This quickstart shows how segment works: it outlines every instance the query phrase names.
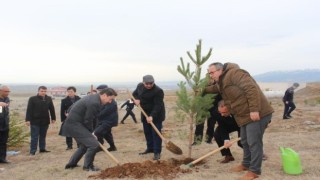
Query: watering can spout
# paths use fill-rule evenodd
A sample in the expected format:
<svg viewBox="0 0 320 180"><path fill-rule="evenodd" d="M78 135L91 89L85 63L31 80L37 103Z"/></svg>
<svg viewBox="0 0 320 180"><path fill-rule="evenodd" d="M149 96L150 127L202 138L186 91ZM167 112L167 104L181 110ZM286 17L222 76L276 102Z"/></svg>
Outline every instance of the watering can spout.
<svg viewBox="0 0 320 180"><path fill-rule="evenodd" d="M280 150L283 155L285 152L284 148L283 147L279 147Z"/></svg>

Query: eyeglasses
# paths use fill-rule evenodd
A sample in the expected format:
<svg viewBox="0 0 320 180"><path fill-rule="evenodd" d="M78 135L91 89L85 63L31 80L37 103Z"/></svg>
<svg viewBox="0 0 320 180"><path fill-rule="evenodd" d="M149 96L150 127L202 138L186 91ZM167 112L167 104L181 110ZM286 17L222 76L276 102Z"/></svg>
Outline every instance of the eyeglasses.
<svg viewBox="0 0 320 180"><path fill-rule="evenodd" d="M208 72L209 75L213 75L214 73L218 71L217 69L216 71Z"/></svg>

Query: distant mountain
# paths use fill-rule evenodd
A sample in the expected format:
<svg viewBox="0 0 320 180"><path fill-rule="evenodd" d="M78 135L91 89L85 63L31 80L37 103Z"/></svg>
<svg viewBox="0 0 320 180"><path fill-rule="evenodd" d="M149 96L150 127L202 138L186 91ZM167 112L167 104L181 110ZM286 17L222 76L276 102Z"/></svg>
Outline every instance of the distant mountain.
<svg viewBox="0 0 320 180"><path fill-rule="evenodd" d="M320 69L307 69L305 70L285 71L273 71L262 74L256 75L254 77L257 82L320 82Z"/></svg>

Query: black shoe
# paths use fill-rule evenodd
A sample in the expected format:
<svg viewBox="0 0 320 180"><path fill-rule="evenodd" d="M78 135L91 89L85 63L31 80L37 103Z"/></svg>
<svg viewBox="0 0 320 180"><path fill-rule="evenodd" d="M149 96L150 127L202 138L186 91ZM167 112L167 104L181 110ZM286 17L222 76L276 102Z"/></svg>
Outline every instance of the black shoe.
<svg viewBox="0 0 320 180"><path fill-rule="evenodd" d="M6 160L0 160L0 163L7 163L5 164L11 163L5 159Z"/></svg>
<svg viewBox="0 0 320 180"><path fill-rule="evenodd" d="M45 149L43 149L38 152L43 153L45 153L52 152Z"/></svg>
<svg viewBox="0 0 320 180"><path fill-rule="evenodd" d="M100 171L100 168L94 167L93 165L88 167L83 167L83 170L88 171Z"/></svg>
<svg viewBox="0 0 320 180"><path fill-rule="evenodd" d="M67 147L68 148L65 150L70 150L74 148L70 147Z"/></svg>
<svg viewBox="0 0 320 180"><path fill-rule="evenodd" d="M294 118L292 116L288 114L287 117L292 118Z"/></svg>
<svg viewBox="0 0 320 180"><path fill-rule="evenodd" d="M121 124L124 124L124 121L121 121Z"/></svg>
<svg viewBox="0 0 320 180"><path fill-rule="evenodd" d="M35 152L29 152L31 153L28 155L33 156L35 155Z"/></svg>
<svg viewBox="0 0 320 180"><path fill-rule="evenodd" d="M115 146L111 146L106 150L111 151L117 151L117 148Z"/></svg>
<svg viewBox="0 0 320 180"><path fill-rule="evenodd" d="M202 143L193 142L192 145L193 146L200 145Z"/></svg>
<svg viewBox="0 0 320 180"><path fill-rule="evenodd" d="M141 155L148 154L149 153L153 153L155 151L151 150L148 149L143 152L138 154Z"/></svg>
<svg viewBox="0 0 320 180"><path fill-rule="evenodd" d="M160 158L160 153L154 153L153 161L154 160L159 160Z"/></svg>
<svg viewBox="0 0 320 180"><path fill-rule="evenodd" d="M289 119L291 118L287 116L283 116L283 119Z"/></svg>
<svg viewBox="0 0 320 180"><path fill-rule="evenodd" d="M77 165L73 165L67 164L65 167L65 169L72 169L76 167L79 167L79 165L75 164Z"/></svg>

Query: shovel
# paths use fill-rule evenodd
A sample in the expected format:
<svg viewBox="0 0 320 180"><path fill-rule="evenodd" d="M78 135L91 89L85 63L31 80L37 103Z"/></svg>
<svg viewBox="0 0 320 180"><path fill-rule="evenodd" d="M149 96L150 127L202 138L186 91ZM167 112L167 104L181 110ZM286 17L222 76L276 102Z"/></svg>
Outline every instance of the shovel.
<svg viewBox="0 0 320 180"><path fill-rule="evenodd" d="M162 140L165 144L166 145L166 149L167 149L173 153L179 155L183 154L182 153L182 150L176 145L170 141L164 138L157 128L154 124L155 123L151 122L150 123L152 127ZM140 105L137 105L138 107L146 118L148 118L148 116L145 112ZM136 100L130 92L128 89L128 93L130 97L134 100Z"/></svg>
<svg viewBox="0 0 320 180"><path fill-rule="evenodd" d="M106 154L106 155L112 159L117 165L120 165L119 161L102 145L99 141L99 145Z"/></svg>
<svg viewBox="0 0 320 180"><path fill-rule="evenodd" d="M208 157L209 156L210 156L219 152L226 147L223 146L210 152L204 155L197 159L186 165L181 165L180 168L183 169L187 169L194 166L195 164ZM232 144L239 141L242 138L237 138L231 141L229 142Z"/></svg>

